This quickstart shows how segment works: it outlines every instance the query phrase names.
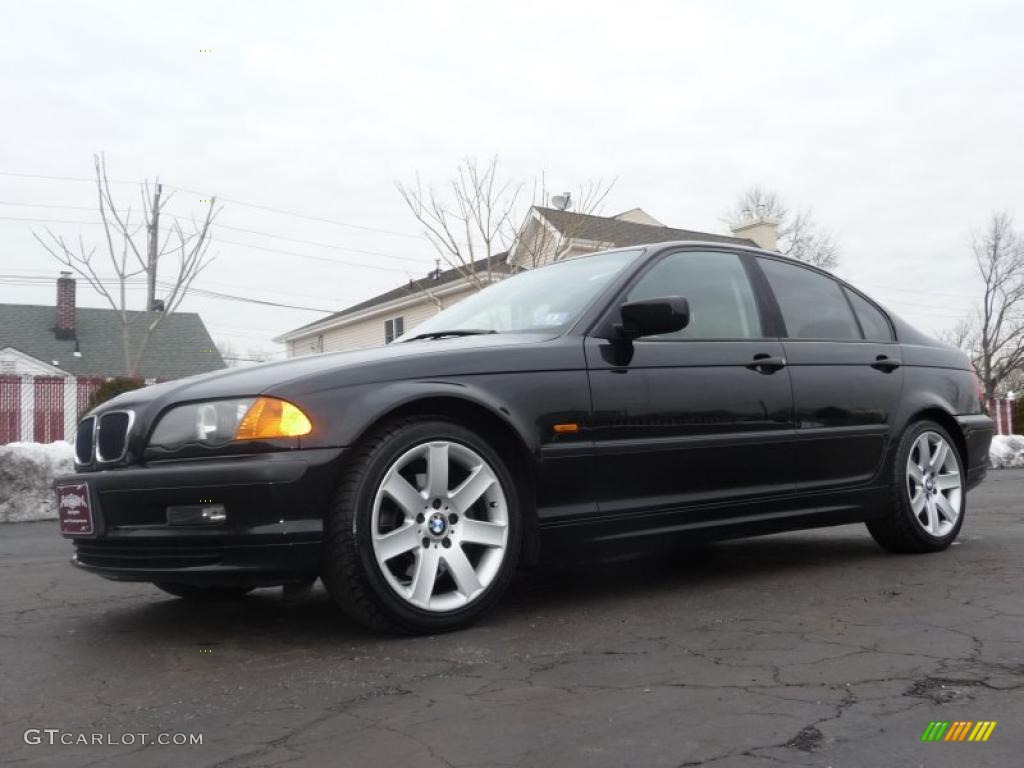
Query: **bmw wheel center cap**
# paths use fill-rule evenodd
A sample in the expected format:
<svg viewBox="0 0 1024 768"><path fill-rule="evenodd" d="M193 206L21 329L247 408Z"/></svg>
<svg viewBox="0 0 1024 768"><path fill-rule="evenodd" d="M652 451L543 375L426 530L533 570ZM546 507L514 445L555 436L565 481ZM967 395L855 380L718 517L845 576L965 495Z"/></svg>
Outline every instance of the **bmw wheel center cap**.
<svg viewBox="0 0 1024 768"><path fill-rule="evenodd" d="M434 512L430 517L428 521L428 531L434 536L440 537L447 531L448 523L444 515L438 512Z"/></svg>

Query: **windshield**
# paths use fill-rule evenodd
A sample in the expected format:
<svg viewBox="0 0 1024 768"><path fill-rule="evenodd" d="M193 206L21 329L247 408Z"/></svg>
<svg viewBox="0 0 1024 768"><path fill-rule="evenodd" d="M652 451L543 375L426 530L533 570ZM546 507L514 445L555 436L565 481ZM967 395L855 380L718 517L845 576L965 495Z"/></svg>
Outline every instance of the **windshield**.
<svg viewBox="0 0 1024 768"><path fill-rule="evenodd" d="M465 331L490 332L562 332L572 324L615 276L642 253L642 248L599 253L527 271L492 285L452 306L409 331L402 340L409 340L422 334Z"/></svg>

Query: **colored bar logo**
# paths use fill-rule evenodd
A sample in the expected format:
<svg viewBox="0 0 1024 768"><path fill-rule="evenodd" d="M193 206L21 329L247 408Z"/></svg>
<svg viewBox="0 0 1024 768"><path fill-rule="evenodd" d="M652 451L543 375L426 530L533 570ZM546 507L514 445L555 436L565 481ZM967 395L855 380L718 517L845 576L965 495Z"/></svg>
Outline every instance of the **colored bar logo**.
<svg viewBox="0 0 1024 768"><path fill-rule="evenodd" d="M932 721L928 725L921 737L921 741L988 741L998 721Z"/></svg>

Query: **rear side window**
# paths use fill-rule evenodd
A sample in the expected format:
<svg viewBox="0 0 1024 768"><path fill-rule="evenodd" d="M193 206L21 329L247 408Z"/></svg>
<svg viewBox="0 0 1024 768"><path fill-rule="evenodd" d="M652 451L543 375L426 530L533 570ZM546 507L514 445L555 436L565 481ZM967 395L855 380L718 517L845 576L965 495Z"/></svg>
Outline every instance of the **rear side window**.
<svg viewBox="0 0 1024 768"><path fill-rule="evenodd" d="M862 340L861 335L850 307L839 284L833 280L812 270L770 259L760 259L760 263L779 305L789 338L797 339Z"/></svg>
<svg viewBox="0 0 1024 768"><path fill-rule="evenodd" d="M682 251L667 255L641 277L628 293L628 301L679 296L687 298L690 309L690 321L687 327L678 332L647 338L660 339L727 339L762 338L762 332L757 303L745 269L739 257L734 253Z"/></svg>
<svg viewBox="0 0 1024 768"><path fill-rule="evenodd" d="M877 308L854 291L845 290L859 320L866 339L870 341L888 342L893 341L891 328L885 316Z"/></svg>

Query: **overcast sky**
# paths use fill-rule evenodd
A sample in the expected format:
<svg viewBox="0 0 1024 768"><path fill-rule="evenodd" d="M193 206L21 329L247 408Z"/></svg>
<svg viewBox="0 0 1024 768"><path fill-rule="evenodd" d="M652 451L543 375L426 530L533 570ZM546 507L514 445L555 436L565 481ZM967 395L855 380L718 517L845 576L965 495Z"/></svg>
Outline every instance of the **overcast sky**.
<svg viewBox="0 0 1024 768"><path fill-rule="evenodd" d="M0 151L0 275L55 277L59 268L31 237L47 223L19 219L95 222L95 190L88 182L34 178L30 175L90 178L92 153L104 150L112 180L155 178L179 190L167 209L176 215L201 214L200 198L215 194L227 199L219 223L238 229L215 231L216 261L197 282L197 287L321 309L335 310L396 286L432 267L434 255L396 193L393 182L416 174L441 184L462 157L499 155L504 174L525 179L543 170L555 192L599 176L619 179L602 212L612 214L638 205L670 226L722 232L721 214L744 188L756 182L777 189L793 207L809 207L842 244L841 274L928 332L949 326L969 309L977 285L969 255L969 234L995 209L1008 209L1024 228L1024 47L1024 6L1011 2L628 2L252 2L32 2L6 5L0 48L3 127ZM181 308L200 312L216 340L247 348L279 349L270 338L323 314L190 297ZM32 287L0 278L0 302L53 303L53 283ZM52 223L54 231L100 244L95 224ZM136 186L119 183L115 192L137 206ZM80 284L79 305L104 306ZM324 224L242 203L337 221Z"/></svg>

